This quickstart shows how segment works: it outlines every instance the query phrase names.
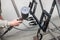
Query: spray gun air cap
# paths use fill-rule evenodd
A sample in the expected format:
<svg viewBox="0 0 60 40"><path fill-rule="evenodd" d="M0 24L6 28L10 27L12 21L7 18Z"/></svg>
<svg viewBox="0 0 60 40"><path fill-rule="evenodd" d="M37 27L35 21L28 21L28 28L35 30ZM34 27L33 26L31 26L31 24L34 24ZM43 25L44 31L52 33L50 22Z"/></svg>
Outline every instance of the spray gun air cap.
<svg viewBox="0 0 60 40"><path fill-rule="evenodd" d="M28 17L30 9L29 7L24 7L26 6L22 7L21 12L22 18L25 19Z"/></svg>

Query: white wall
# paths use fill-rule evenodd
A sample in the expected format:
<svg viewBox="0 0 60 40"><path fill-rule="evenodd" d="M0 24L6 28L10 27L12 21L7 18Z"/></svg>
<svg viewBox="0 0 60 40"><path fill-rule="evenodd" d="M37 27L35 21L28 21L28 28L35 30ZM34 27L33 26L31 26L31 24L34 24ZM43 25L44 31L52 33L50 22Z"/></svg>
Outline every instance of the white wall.
<svg viewBox="0 0 60 40"><path fill-rule="evenodd" d="M4 19L8 20L12 20L18 18L15 11L11 2L11 0L2 0L2 14ZM28 6L28 5L31 0L15 0L17 6L20 13L20 10L23 5L24 6ZM44 9L48 11L49 13L51 6L53 0L42 0L44 7ZM36 15L39 20L40 17L42 12L40 6L39 2L37 1L39 0L35 0L39 3L38 4L36 12ZM52 16L54 17L58 15L56 7L55 8L55 9ZM9 33L8 35L13 34L18 31L14 29L10 32ZM26 27L23 25L18 26L21 28L22 28ZM25 23L26 23L26 22L25 21ZM11 32L12 32L12 33L11 34Z"/></svg>

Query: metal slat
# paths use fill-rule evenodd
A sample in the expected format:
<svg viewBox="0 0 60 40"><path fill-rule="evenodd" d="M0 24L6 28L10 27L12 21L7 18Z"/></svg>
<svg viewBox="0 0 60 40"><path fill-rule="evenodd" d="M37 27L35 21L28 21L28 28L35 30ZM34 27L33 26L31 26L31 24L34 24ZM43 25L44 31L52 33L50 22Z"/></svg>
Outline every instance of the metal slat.
<svg viewBox="0 0 60 40"><path fill-rule="evenodd" d="M60 0L56 0L56 6L58 11L59 19L60 17Z"/></svg>
<svg viewBox="0 0 60 40"><path fill-rule="evenodd" d="M20 15L15 2L16 1L12 0L11 1L15 10L18 17L20 17Z"/></svg>

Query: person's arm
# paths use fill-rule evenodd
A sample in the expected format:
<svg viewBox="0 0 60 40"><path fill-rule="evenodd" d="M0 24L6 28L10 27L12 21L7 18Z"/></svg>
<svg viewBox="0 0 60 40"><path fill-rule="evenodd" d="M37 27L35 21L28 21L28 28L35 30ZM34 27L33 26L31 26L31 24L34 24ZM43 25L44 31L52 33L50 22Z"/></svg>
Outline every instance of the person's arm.
<svg viewBox="0 0 60 40"><path fill-rule="evenodd" d="M22 20L17 21L17 20L8 21L6 20L0 20L0 27L6 27L13 26L17 26L22 23Z"/></svg>
<svg viewBox="0 0 60 40"><path fill-rule="evenodd" d="M0 20L0 27L8 27L6 26L10 25L8 21L6 20Z"/></svg>
<svg viewBox="0 0 60 40"><path fill-rule="evenodd" d="M5 20L1 20L0 18L0 27L4 27L13 26L18 26L21 22L22 24L22 20L17 20L19 21L15 20L9 21ZM0 17L2 12L1 7L1 0L0 1Z"/></svg>

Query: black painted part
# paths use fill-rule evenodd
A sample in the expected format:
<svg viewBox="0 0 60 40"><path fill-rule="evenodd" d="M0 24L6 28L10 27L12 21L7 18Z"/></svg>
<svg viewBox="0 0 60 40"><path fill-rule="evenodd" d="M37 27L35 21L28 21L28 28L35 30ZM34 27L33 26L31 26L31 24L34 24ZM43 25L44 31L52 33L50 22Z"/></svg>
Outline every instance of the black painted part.
<svg viewBox="0 0 60 40"><path fill-rule="evenodd" d="M26 20L28 18L29 14L22 14L24 13L21 14L23 19Z"/></svg>
<svg viewBox="0 0 60 40"><path fill-rule="evenodd" d="M35 11L37 6L37 2L34 0L32 0L32 2L30 2L29 6L31 11L32 9L33 8L33 15ZM32 7L34 6L34 8ZM34 5L34 4L35 4L36 5Z"/></svg>
<svg viewBox="0 0 60 40"><path fill-rule="evenodd" d="M50 14L52 14L56 3L56 1L54 0L52 4L51 11L50 9Z"/></svg>
<svg viewBox="0 0 60 40"><path fill-rule="evenodd" d="M32 8L31 7L31 2L30 2L28 7Z"/></svg>
<svg viewBox="0 0 60 40"><path fill-rule="evenodd" d="M29 17L28 16L27 21L29 21L36 20L32 17Z"/></svg>
<svg viewBox="0 0 60 40"><path fill-rule="evenodd" d="M36 10L37 4L37 2L36 1L32 1L32 3L31 1L29 5L30 9L30 13L34 18L39 26L40 26L39 21L35 15L34 14ZM34 8L32 13L32 9L34 2L35 4Z"/></svg>
<svg viewBox="0 0 60 40"><path fill-rule="evenodd" d="M38 40L42 40L43 36L40 32L41 30L39 27L37 34L37 36ZM39 37L40 35L40 39Z"/></svg>
<svg viewBox="0 0 60 40"><path fill-rule="evenodd" d="M42 12L44 10L41 0L39 0L39 2L41 6Z"/></svg>
<svg viewBox="0 0 60 40"><path fill-rule="evenodd" d="M35 1L36 0L32 0L32 3L31 1L29 5L30 9L31 10Z"/></svg>
<svg viewBox="0 0 60 40"><path fill-rule="evenodd" d="M32 12L30 9L30 13L34 18L39 26L40 28L41 26L38 19L37 18Z"/></svg>
<svg viewBox="0 0 60 40"><path fill-rule="evenodd" d="M45 26L43 29L43 30L45 33L49 24L49 22L51 18L53 11L56 3L56 1L54 0L52 4L52 6L49 14L51 15L49 18L48 16L48 18L45 22L46 25Z"/></svg>
<svg viewBox="0 0 60 40"><path fill-rule="evenodd" d="M56 3L55 0L53 1L53 3L52 3L52 7L51 7L50 13L49 13L45 10L44 9L42 10L42 16L41 15L40 24L41 26L40 26L42 30L43 30L43 32L46 32L50 20ZM43 21L44 18L46 18L45 21ZM44 24L42 25L42 23ZM46 18L47 17L47 18ZM44 23L43 23L44 22Z"/></svg>
<svg viewBox="0 0 60 40"><path fill-rule="evenodd" d="M37 3L36 1L33 9L33 14L35 14L35 11L37 7Z"/></svg>
<svg viewBox="0 0 60 40"><path fill-rule="evenodd" d="M41 27L44 32L47 30L45 29L48 24L48 20L50 19L47 19L51 16L50 14L49 16L45 14L49 14L44 10L41 17L40 22ZM46 15L47 17L48 18L45 17ZM45 19L45 21L42 20ZM42 25L42 23L43 23L43 24Z"/></svg>
<svg viewBox="0 0 60 40"><path fill-rule="evenodd" d="M30 9L30 13L34 18L40 27L39 21L35 15L34 15L36 10L37 4L38 3L34 0L32 0L32 3L31 1L29 5ZM33 4L34 5L33 12L32 10ZM35 2L35 6L34 4Z"/></svg>

